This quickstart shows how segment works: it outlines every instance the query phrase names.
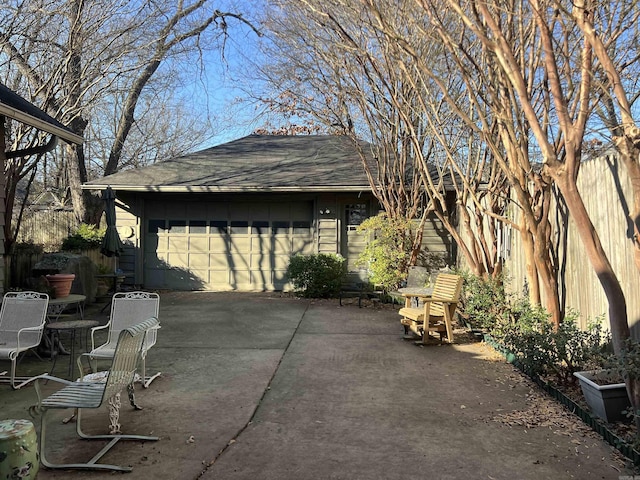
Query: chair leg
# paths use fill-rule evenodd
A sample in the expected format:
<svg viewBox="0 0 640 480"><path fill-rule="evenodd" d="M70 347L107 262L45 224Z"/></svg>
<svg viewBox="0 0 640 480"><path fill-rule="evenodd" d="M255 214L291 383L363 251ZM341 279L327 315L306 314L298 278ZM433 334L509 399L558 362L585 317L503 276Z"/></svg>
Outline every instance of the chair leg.
<svg viewBox="0 0 640 480"><path fill-rule="evenodd" d="M141 379L143 387L144 388L148 388L152 382L154 380L161 375L161 372L157 372L155 375L147 377L146 374L146 362L145 355L143 355L141 359Z"/></svg>
<svg viewBox="0 0 640 480"><path fill-rule="evenodd" d="M16 376L17 366L20 357L19 355L12 359L11 360L11 364L10 373L6 371L0 372L0 384L9 384L13 390L17 390L20 388L19 383L26 381L29 377Z"/></svg>
<svg viewBox="0 0 640 480"><path fill-rule="evenodd" d="M445 306L444 312L444 316L446 331L447 339L448 343L452 344L454 342L452 325L451 320L451 314L448 308L448 307Z"/></svg>
<svg viewBox="0 0 640 480"><path fill-rule="evenodd" d="M44 409L41 418L41 425L39 439L40 462L46 467L52 469L68 469L91 470L102 470L128 472L132 471L132 467L126 467L115 465L96 463L120 440L140 440L157 441L160 437L135 435L115 435L111 434L107 435L87 435L82 431L81 426L82 409L78 409L76 426L76 430L79 436L84 439L88 439L111 440L91 459L85 463L56 464L49 461L46 455L46 418L48 410Z"/></svg>

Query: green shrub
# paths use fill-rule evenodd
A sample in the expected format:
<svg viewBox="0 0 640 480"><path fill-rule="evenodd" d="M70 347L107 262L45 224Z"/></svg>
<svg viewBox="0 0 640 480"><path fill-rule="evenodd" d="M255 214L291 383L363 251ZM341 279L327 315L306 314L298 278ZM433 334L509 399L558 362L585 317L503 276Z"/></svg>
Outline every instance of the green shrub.
<svg viewBox="0 0 640 480"><path fill-rule="evenodd" d="M608 354L609 337L603 331L601 318L589 325L587 330L580 329L577 321L579 314L574 311L568 312L563 321L556 329L550 319L549 313L541 306L531 304L528 298L515 298L507 296L502 278L483 279L468 273L463 273L464 281L462 312L472 328L483 328L498 342L514 355L524 371L533 376L552 375L558 384L564 385L575 381L574 372L604 365ZM637 359L640 366L640 348Z"/></svg>
<svg viewBox="0 0 640 480"><path fill-rule="evenodd" d="M531 306L527 300L520 300L511 310L509 324L504 324L496 332L502 343L516 356L526 372L530 375L553 375L558 384L563 385L575 382L574 372L597 367L604 364L607 354L609 339L604 333L600 322L591 323L587 330L583 330L577 325L578 312L569 312L556 330L548 314L541 306Z"/></svg>
<svg viewBox="0 0 640 480"><path fill-rule="evenodd" d="M313 254L311 255L296 255L291 257L289 265L287 269L287 276L294 286L298 294L308 298L325 298L338 296L341 288L346 276L346 262L344 258L339 255L331 254Z"/></svg>
<svg viewBox="0 0 640 480"><path fill-rule="evenodd" d="M20 255L38 255L44 253L44 246L41 244L36 244L32 241L27 241L23 242L18 242L13 244L12 249L13 254Z"/></svg>
<svg viewBox="0 0 640 480"><path fill-rule="evenodd" d="M105 229L101 229L93 225L86 224L82 223L76 231L63 240L61 247L61 251L78 251L87 250L100 247L103 238L105 233Z"/></svg>
<svg viewBox="0 0 640 480"><path fill-rule="evenodd" d="M464 316L472 329L479 329L492 330L506 320L504 316L509 314L509 308L508 299L506 294L502 277L484 279L467 272L460 273L464 279L461 305L459 306L459 310Z"/></svg>
<svg viewBox="0 0 640 480"><path fill-rule="evenodd" d="M411 229L411 221L404 219L390 219L384 212L363 221L357 228L358 232L366 234L371 238L357 260L356 265L365 266L368 270L370 283L381 286L384 291L390 291L399 287L406 278L409 260L411 255L412 240Z"/></svg>

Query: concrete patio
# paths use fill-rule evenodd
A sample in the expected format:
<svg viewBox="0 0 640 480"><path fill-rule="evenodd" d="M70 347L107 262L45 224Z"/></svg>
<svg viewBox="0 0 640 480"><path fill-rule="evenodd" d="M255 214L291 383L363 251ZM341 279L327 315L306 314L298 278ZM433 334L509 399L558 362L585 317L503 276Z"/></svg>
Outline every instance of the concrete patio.
<svg viewBox="0 0 640 480"><path fill-rule="evenodd" d="M605 442L580 427L578 418L573 429L544 426L529 428L495 419L530 408L534 388L506 363L489 359L490 349L479 343L420 347L404 341L397 313L390 306L358 308L357 304L340 307L337 300L311 301L273 294L182 292L161 292L159 343L148 353L148 372L164 372L147 390L137 387L137 401L145 410L134 412L124 400L121 417L123 432L158 435L159 442L120 442L102 461L134 466L126 478L145 479L495 479L612 479L633 474ZM77 440L74 425L60 422L68 413L62 411L49 428L48 458L53 461L76 461L90 459L105 443ZM0 385L0 418L30 418L27 409L37 400L32 386L16 391ZM113 479L113 473L40 470L39 479ZM86 430L104 433L108 421L106 409L86 412ZM51 363L27 356L18 371L37 374L49 369ZM97 305L87 309L86 316L106 322ZM66 356L56 365L56 375L66 374Z"/></svg>

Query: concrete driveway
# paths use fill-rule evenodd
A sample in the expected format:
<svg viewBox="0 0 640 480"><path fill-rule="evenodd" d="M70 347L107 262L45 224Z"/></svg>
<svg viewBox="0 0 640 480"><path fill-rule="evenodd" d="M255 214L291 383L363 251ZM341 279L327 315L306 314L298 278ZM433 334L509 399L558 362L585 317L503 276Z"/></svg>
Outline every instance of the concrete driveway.
<svg viewBox="0 0 640 480"><path fill-rule="evenodd" d="M506 363L488 359L489 350L481 344L417 347L401 339L402 330L395 309L337 305L337 300L315 302L272 294L169 292L161 294L159 343L148 353L147 370L164 372L148 389L137 389L137 401L145 410L135 412L123 401L121 420L124 432L160 435L159 442L120 442L102 461L134 466L126 478L145 479L503 479L614 479L633 474L607 444L566 413L561 421L530 429L507 420L511 414L537 409L535 389ZM63 412L49 428L48 458L53 461L87 460L105 444L75 439L74 424L62 424ZM27 407L36 401L33 387L15 391L4 385L0 389L1 418L28 418ZM41 470L38 479L113 478L112 473ZM106 409L86 412L86 430L97 433L107 428ZM49 363L26 357L23 367L36 374L48 369ZM89 308L87 315L97 319L98 308ZM63 374L67 366L62 361L55 373Z"/></svg>

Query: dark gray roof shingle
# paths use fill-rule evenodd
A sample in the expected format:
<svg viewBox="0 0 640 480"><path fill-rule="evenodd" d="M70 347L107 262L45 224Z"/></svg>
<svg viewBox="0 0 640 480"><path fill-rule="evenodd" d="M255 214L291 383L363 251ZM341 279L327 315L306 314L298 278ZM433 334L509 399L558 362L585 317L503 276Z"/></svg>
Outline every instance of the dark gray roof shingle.
<svg viewBox="0 0 640 480"><path fill-rule="evenodd" d="M118 190L140 191L144 190L165 191L295 191L354 190L371 189L363 167L361 157L352 139L345 136L315 135L293 136L250 135L234 141L141 168L120 172L85 184L84 188L103 188L109 185ZM360 142L362 150L370 155L370 146L365 142Z"/></svg>

